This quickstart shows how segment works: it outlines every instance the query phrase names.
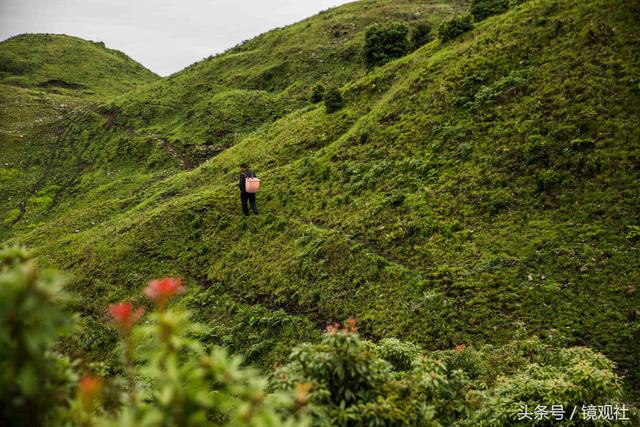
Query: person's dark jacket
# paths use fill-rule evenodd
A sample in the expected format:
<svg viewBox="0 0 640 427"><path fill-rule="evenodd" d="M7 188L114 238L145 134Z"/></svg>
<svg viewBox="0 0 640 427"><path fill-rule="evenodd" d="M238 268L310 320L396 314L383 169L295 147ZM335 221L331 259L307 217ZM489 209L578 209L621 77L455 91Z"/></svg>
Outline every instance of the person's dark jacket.
<svg viewBox="0 0 640 427"><path fill-rule="evenodd" d="M245 193L246 191L245 182L245 178L250 177L254 177L256 176L254 172L249 169L246 169L245 171L240 174L239 181L239 186L241 193Z"/></svg>

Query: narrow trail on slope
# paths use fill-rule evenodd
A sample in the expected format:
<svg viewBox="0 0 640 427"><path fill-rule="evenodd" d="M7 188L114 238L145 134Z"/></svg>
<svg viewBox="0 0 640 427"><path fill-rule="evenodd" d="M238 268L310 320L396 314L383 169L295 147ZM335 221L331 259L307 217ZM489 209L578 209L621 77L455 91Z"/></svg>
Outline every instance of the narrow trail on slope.
<svg viewBox="0 0 640 427"><path fill-rule="evenodd" d="M189 170L194 169L193 163L187 158L180 155L177 151L166 139L158 137L154 135L155 141L159 142L161 146L167 153L178 161L182 170Z"/></svg>
<svg viewBox="0 0 640 427"><path fill-rule="evenodd" d="M45 164L43 173L37 181L33 184L28 192L18 206L20 213L10 224L12 226L22 220L26 212L27 205L31 197L39 192L51 174L53 168L53 164L60 158L60 147L56 144L49 144L49 160ZM24 167L28 169L29 164L25 164Z"/></svg>
<svg viewBox="0 0 640 427"><path fill-rule="evenodd" d="M181 155L176 148L171 145L167 139L159 135L151 133L153 134L141 135L151 141L156 142L165 152L178 161L181 170L191 170L196 167L190 159ZM95 111L107 120L107 124L106 122L107 127L117 127L115 120L121 112L117 109L107 111ZM134 135L137 131L131 126L119 126L127 131L129 135Z"/></svg>
<svg viewBox="0 0 640 427"><path fill-rule="evenodd" d="M358 238L346 233L341 230L332 228L326 228L310 220L304 219L297 217L286 217L283 215L275 215L279 217L286 218L299 224L303 224L327 232L338 232L349 241L358 244L367 249L371 253L367 255L374 255L385 260L390 264L394 264L414 273L414 269L406 266L398 259L381 251L375 247L373 243Z"/></svg>

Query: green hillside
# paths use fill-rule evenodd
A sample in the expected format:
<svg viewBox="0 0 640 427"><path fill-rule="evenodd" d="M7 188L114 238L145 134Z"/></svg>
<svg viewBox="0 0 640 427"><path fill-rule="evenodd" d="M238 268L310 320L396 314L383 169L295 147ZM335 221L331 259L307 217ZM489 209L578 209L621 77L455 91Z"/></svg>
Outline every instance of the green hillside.
<svg viewBox="0 0 640 427"><path fill-rule="evenodd" d="M74 96L87 96L96 97L117 95L155 80L159 77L119 51L106 48L103 42L92 42L66 35L42 34L23 34L0 42L0 84L42 89L48 92Z"/></svg>
<svg viewBox="0 0 640 427"><path fill-rule="evenodd" d="M316 84L339 87L367 74L361 54L365 30L370 24L397 21L412 24L425 21L437 26L444 18L466 10L466 2L459 0L446 2L401 0L395 1L354 2L339 8L329 10L290 26L273 30L251 40L244 42L222 54L199 62L174 75L115 100L109 107L118 125L161 136L184 157L196 165L234 144L263 124L272 122L307 105L311 87Z"/></svg>
<svg viewBox="0 0 640 427"><path fill-rule="evenodd" d="M359 55L366 27L375 22L428 20L435 26L466 8L465 2L370 1L352 3L268 33L171 76L102 103L98 109L82 107L31 134L33 139L48 138L55 155L42 152L0 175L11 199L0 233L8 243L26 243L45 263L73 272L70 290L79 298L71 307L82 315L83 329L64 344L117 366L116 335L104 322L104 306L127 298L142 303L141 288L148 279L173 275L185 277L190 293L183 302L206 327L201 338L208 344L221 344L263 369L283 361L294 343L318 340L326 324L356 316L361 335L373 341L395 336L430 350L445 350L460 346L503 345L523 335L568 346L587 346L613 359L632 393L640 390L637 356L640 352L640 252L636 230L640 223L640 43L638 3L619 0L561 1L529 0L475 24L472 30L450 41L435 40L397 60L368 71ZM242 217L237 192L238 164L247 161L264 182L258 198L260 217ZM346 106L330 115L321 104L308 103L310 88L317 83L340 86ZM41 183L28 193L15 184L23 173ZM26 164L47 164L46 175L30 174ZM22 200L23 212L13 203Z"/></svg>
<svg viewBox="0 0 640 427"><path fill-rule="evenodd" d="M78 154L77 138L72 151L67 150L60 142L66 131L67 124L84 111L94 111L97 104L134 88L141 86L160 78L119 51L105 48L102 43L96 43L65 35L25 34L0 42L0 150L2 157L0 172L0 215L5 225L10 225L22 218L25 212L49 213L59 200L58 192L62 187L57 174L73 177L80 176L86 165Z"/></svg>

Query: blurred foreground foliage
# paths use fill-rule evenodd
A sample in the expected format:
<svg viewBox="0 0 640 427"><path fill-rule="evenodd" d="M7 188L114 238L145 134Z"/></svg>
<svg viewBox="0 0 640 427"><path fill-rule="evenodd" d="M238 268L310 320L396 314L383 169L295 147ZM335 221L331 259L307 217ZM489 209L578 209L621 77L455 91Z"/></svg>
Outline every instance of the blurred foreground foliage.
<svg viewBox="0 0 640 427"><path fill-rule="evenodd" d="M185 290L180 279L167 278L150 282L144 293L156 306L149 314L127 302L109 305L108 311L114 327L120 331L123 359L121 372L102 377L85 361L72 361L56 351L57 338L73 329L74 319L61 305L63 276L54 272L41 272L23 248L11 248L0 251L0 396L3 425L212 426L366 426L515 425L521 405L556 404L568 406L623 403L621 380L614 370L614 364L604 356L584 347L561 348L558 339L521 338L501 347L459 345L453 350L424 353L417 345L389 338L376 343L361 338L354 318L328 326L319 344L302 344L293 349L286 364L275 369L267 379L218 346L208 351L198 339L207 328L190 320L189 311L170 309L170 301Z"/></svg>

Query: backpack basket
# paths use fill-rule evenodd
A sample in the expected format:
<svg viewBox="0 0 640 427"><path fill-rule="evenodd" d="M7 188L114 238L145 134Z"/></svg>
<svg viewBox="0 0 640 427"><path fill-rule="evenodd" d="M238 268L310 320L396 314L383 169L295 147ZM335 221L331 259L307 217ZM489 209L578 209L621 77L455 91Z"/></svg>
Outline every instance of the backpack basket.
<svg viewBox="0 0 640 427"><path fill-rule="evenodd" d="M256 177L246 177L245 180L245 191L248 193L256 193L259 191L260 187L260 179Z"/></svg>

